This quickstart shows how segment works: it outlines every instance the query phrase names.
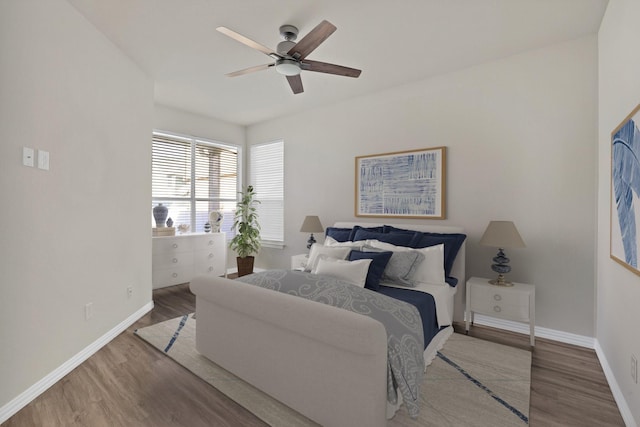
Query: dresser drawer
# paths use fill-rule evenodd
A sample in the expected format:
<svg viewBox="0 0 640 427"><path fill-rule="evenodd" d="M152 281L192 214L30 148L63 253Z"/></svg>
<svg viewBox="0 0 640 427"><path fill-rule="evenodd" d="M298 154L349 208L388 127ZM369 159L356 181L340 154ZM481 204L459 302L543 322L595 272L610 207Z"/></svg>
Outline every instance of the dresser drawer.
<svg viewBox="0 0 640 427"><path fill-rule="evenodd" d="M193 249L196 251L207 250L209 249L214 250L225 250L225 244L226 246L225 238L225 234L221 233L209 233L211 234L201 235L196 237L192 239Z"/></svg>
<svg viewBox="0 0 640 427"><path fill-rule="evenodd" d="M213 262L209 263L196 263L194 267L194 276L208 275L221 276L225 275L226 269L224 265L218 262Z"/></svg>
<svg viewBox="0 0 640 427"><path fill-rule="evenodd" d="M159 253L154 253L152 261L153 263L154 269L159 268L172 268L186 266L190 266L194 264L193 256L192 252L173 253L167 252L163 252Z"/></svg>
<svg viewBox="0 0 640 427"><path fill-rule="evenodd" d="M190 281L193 276L193 264L188 266L171 268L154 268L152 271L152 288L156 289L157 288L174 285L185 283Z"/></svg>
<svg viewBox="0 0 640 427"><path fill-rule="evenodd" d="M218 262L222 260L224 256L223 254L219 254L212 249L210 250L202 251L194 253L193 256L195 264L210 264Z"/></svg>
<svg viewBox="0 0 640 427"><path fill-rule="evenodd" d="M167 253L171 254L176 253L189 252L193 250L193 243L192 239L181 237L156 237L152 239L153 245L153 253Z"/></svg>

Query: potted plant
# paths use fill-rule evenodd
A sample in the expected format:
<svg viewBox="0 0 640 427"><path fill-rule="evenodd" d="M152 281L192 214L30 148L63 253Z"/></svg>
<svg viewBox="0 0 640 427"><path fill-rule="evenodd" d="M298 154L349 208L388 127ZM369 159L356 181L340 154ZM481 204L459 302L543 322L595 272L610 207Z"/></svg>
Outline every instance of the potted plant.
<svg viewBox="0 0 640 427"><path fill-rule="evenodd" d="M241 200L237 203L234 219L234 227L236 234L230 242L230 248L237 252L237 257L238 277L253 273L254 258L253 254L257 253L260 248L260 227L257 218L257 214L255 205L260 202L255 199L255 193L253 187L249 184L244 192L240 192L241 196Z"/></svg>

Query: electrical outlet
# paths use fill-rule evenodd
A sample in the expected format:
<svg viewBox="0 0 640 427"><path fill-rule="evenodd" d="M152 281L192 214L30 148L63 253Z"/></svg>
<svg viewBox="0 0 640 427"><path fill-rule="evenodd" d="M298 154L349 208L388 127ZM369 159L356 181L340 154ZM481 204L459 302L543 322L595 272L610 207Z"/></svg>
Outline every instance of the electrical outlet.
<svg viewBox="0 0 640 427"><path fill-rule="evenodd" d="M23 164L24 166L33 167L34 165L34 149L32 148L27 147L23 147Z"/></svg>
<svg viewBox="0 0 640 427"><path fill-rule="evenodd" d="M632 354L631 357L631 375L633 382L637 384L638 382L638 367L637 360L636 356Z"/></svg>
<svg viewBox="0 0 640 427"><path fill-rule="evenodd" d="M85 306L85 320L90 320L93 314L92 311L92 303L87 303Z"/></svg>
<svg viewBox="0 0 640 427"><path fill-rule="evenodd" d="M133 288L134 287L131 286L127 287L127 297L130 298L132 297L133 293Z"/></svg>

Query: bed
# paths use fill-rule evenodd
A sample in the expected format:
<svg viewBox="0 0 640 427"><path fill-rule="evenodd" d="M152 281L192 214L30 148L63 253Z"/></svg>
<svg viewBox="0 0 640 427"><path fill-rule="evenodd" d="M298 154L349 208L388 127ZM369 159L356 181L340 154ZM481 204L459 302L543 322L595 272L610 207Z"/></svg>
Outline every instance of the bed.
<svg viewBox="0 0 640 427"><path fill-rule="evenodd" d="M430 316L431 327L424 320L420 327L396 340L388 324L367 315L327 304L325 300L313 300L300 293L323 295L323 292L309 292L311 285L324 280L323 268L339 261L320 256L314 257L313 247L309 259L318 262L307 271L296 272L274 271L259 273L236 280L219 277L198 277L191 282L191 288L196 296L196 346L199 352L226 369L314 421L325 426L384 426L404 400L408 410L412 404L410 383L403 388L401 383L404 373L396 372L397 353L391 353L392 342L409 342L408 348L414 349L408 365L420 363L422 372L451 334L454 313L464 313L460 308L462 286L439 283L418 283L410 289L382 274L377 291L348 286L348 299L371 298L384 302L372 305L396 304L416 313L421 309L413 305L432 305L429 316L418 315L419 320ZM335 239L328 235L323 246L348 247L349 242L365 242L371 252L388 253L391 246L399 247L392 238L387 242L367 238L385 233L420 232L424 243L430 243L432 237L464 236L459 227L339 222L330 228L336 238L341 230L358 230L358 240ZM463 237L445 274L445 281L464 283L465 246ZM303 291L288 289L271 289L282 282L304 282ZM425 302L419 294L427 292L431 302ZM342 279L333 277L331 283L340 285ZM413 365L409 374L419 376ZM417 233L411 236L413 242L418 237ZM358 251L350 248L349 256ZM370 249L377 241L379 248ZM421 338L408 341L408 336ZM415 355L417 346L422 354ZM350 267L358 263L351 260Z"/></svg>

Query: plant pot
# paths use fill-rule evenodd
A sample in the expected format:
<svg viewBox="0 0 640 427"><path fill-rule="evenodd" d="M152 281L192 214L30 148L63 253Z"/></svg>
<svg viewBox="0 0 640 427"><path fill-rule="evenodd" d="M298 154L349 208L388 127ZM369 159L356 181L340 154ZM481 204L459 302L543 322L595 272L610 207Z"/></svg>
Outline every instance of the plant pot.
<svg viewBox="0 0 640 427"><path fill-rule="evenodd" d="M239 257L236 258L237 262L238 276L239 277L253 273L254 261L254 256L248 256L243 258Z"/></svg>

